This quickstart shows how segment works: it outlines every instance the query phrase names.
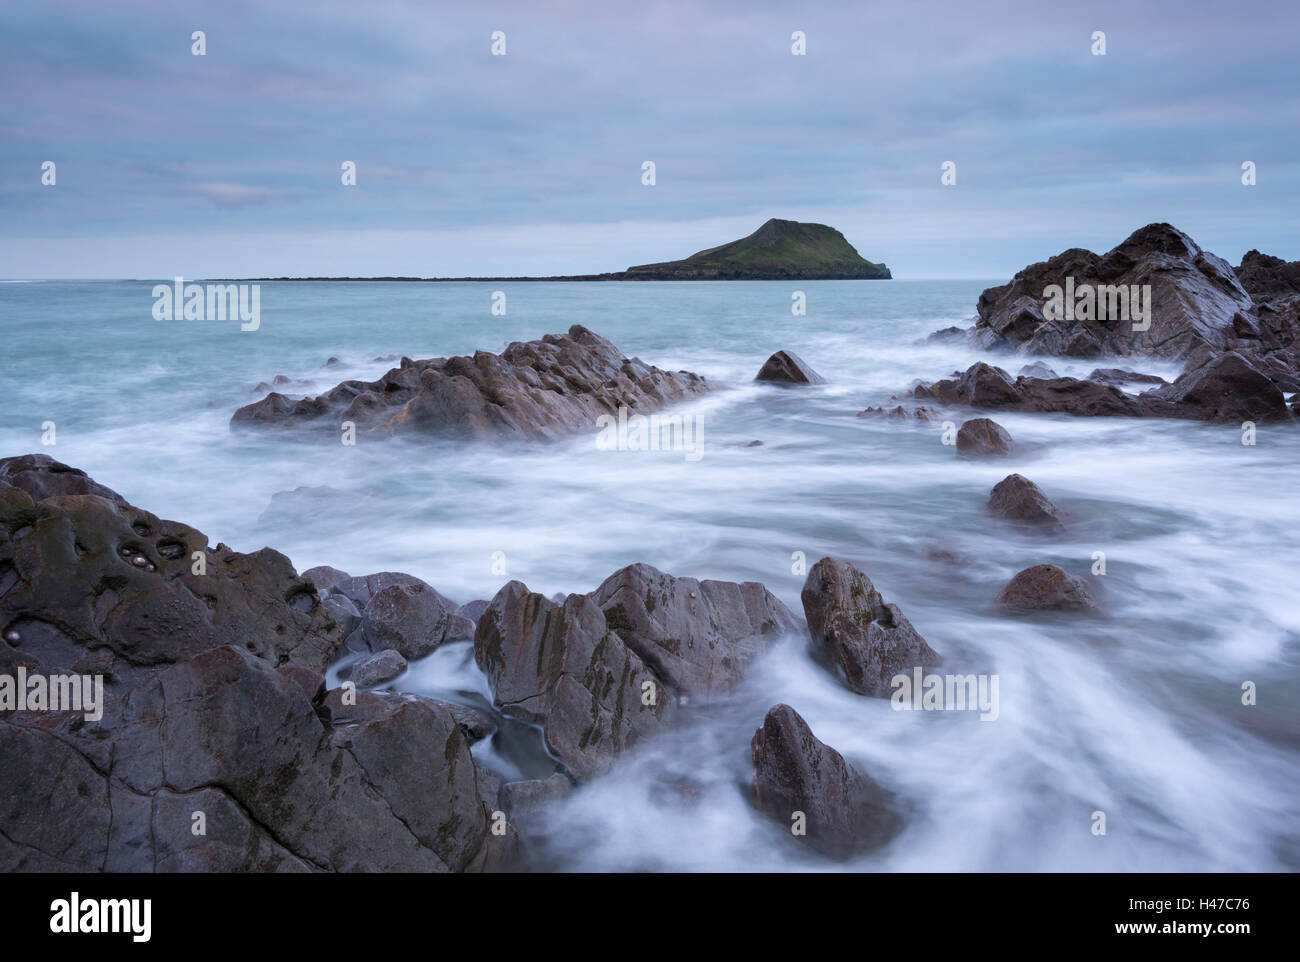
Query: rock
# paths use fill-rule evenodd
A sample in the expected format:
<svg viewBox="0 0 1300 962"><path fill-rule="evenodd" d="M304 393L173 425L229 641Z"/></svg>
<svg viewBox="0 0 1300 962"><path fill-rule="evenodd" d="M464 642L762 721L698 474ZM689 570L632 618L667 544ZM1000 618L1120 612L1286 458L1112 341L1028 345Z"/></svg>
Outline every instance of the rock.
<svg viewBox="0 0 1300 962"><path fill-rule="evenodd" d="M918 422L928 422L932 420L935 413L933 409L922 406L910 410L899 405L891 409L887 410L882 407L869 407L858 413L856 417L887 417L893 419L903 420L914 419Z"/></svg>
<svg viewBox="0 0 1300 962"><path fill-rule="evenodd" d="M439 705L447 711L458 724L469 743L472 744L492 736L498 729L497 721L485 711L459 704L437 701Z"/></svg>
<svg viewBox="0 0 1300 962"><path fill-rule="evenodd" d="M306 570L302 573L301 577L312 582L319 591L331 590L343 582L348 580L352 577L345 572L329 566L318 566Z"/></svg>
<svg viewBox="0 0 1300 962"><path fill-rule="evenodd" d="M995 516L1013 521L1020 522L1053 531L1062 531L1064 518L1061 511L1050 501L1036 484L1018 474L1011 474L998 483L991 491L988 507Z"/></svg>
<svg viewBox="0 0 1300 962"><path fill-rule="evenodd" d="M911 672L914 667L934 667L943 660L914 629L896 605L886 604L864 573L847 563L831 558L823 558L809 571L801 596L815 655L823 662L832 666L854 692L877 697L888 697L892 694L891 679L898 674Z"/></svg>
<svg viewBox="0 0 1300 962"><path fill-rule="evenodd" d="M1143 383L1161 385L1167 383L1164 379L1156 375L1146 374L1118 368L1107 368L1105 369L1095 369L1088 375L1088 380L1119 386L1131 383Z"/></svg>
<svg viewBox="0 0 1300 962"><path fill-rule="evenodd" d="M772 382L786 384L825 384L825 379L818 374L793 352L779 351L769 357L755 377L756 381Z"/></svg>
<svg viewBox="0 0 1300 962"><path fill-rule="evenodd" d="M1024 377L1042 379L1055 379L1060 376L1050 367L1041 361L1037 361L1026 365L1021 368L1018 373L1017 377Z"/></svg>
<svg viewBox="0 0 1300 962"><path fill-rule="evenodd" d="M376 382L346 381L325 394L295 402L277 392L234 413L231 427L253 426L316 430L337 436L340 423L352 420L361 436L376 438L417 434L466 439L555 439L595 427L599 415L617 415L620 406L645 414L712 389L703 378L688 372L670 373L624 357L613 344L576 324L564 335L548 335L537 341L511 343L499 356L482 351L470 356L403 361Z"/></svg>
<svg viewBox="0 0 1300 962"><path fill-rule="evenodd" d="M1014 611L1049 610L1075 610L1096 608L1096 604L1086 584L1079 578L1069 575L1057 565L1043 564L1022 570L1002 590L995 601L999 606Z"/></svg>
<svg viewBox="0 0 1300 962"><path fill-rule="evenodd" d="M1014 448L1014 444L1008 432L994 421L986 418L978 418L963 422L957 433L956 446L958 454L967 457L997 457L1010 455Z"/></svg>
<svg viewBox="0 0 1300 962"><path fill-rule="evenodd" d="M548 807L571 796L574 789L572 781L563 774L558 772L546 778L503 783L499 795L499 803L510 825L514 827L526 844L545 835L546 831L546 816Z"/></svg>
<svg viewBox="0 0 1300 962"><path fill-rule="evenodd" d="M333 617L345 639L349 636L360 626L362 618L359 610L354 602L346 596L341 594L332 594L323 599L322 603L327 612Z"/></svg>
<svg viewBox="0 0 1300 962"><path fill-rule="evenodd" d="M951 326L931 333L924 341L934 343L954 342L966 340L970 335L971 331L957 326Z"/></svg>
<svg viewBox="0 0 1300 962"><path fill-rule="evenodd" d="M342 642L311 581L296 577L287 559L268 549L245 556L222 546L208 552L202 533L97 495L61 495L34 502L26 490L0 484L0 622L20 646L0 645L0 672L20 665L47 675L87 669L103 675L102 715L88 720L82 711L0 712L0 772L29 786L22 806L0 807L0 869L34 871L449 871L474 865L485 845L486 823L467 740L452 714L432 703L409 703L362 692L344 719L340 693L323 694L323 672ZM189 549L206 552L206 574L192 574ZM191 833L193 812L205 814L207 835ZM16 543L8 533L26 527L31 531ZM129 561L139 554L150 560L142 569Z"/></svg>
<svg viewBox="0 0 1300 962"><path fill-rule="evenodd" d="M67 495L94 495L123 505L127 503L123 497L105 486L93 481L85 472L57 461L45 454L30 454L0 459L0 485L10 485L26 492L33 501L41 501L49 497Z"/></svg>
<svg viewBox="0 0 1300 962"><path fill-rule="evenodd" d="M422 588L432 592L448 612L454 612L458 607L456 603L437 592L434 588L415 576L398 572L381 572L373 574L355 577L337 583L331 590L350 598L362 612L369 606L372 599L383 589L396 585Z"/></svg>
<svg viewBox="0 0 1300 962"><path fill-rule="evenodd" d="M467 603L459 607L456 612L457 616L465 619L476 625L479 619L490 603L488 600L476 600Z"/></svg>
<svg viewBox="0 0 1300 962"><path fill-rule="evenodd" d="M1169 385L1146 392L1140 397L1153 410L1157 411L1167 408L1177 416L1217 423L1239 424L1245 421L1261 423L1288 422L1295 420L1286 405L1284 394L1270 378L1237 352L1230 352L1214 358L1200 368L1185 373Z"/></svg>
<svg viewBox="0 0 1300 962"><path fill-rule="evenodd" d="M946 403L986 408L1033 412L1064 413L1081 416L1180 416L1169 403L1152 404L1127 394L1110 384L1072 378L1041 379L1021 377L1013 381L1005 371L980 362L956 377L918 386L912 391L915 397L937 399Z"/></svg>
<svg viewBox="0 0 1300 962"><path fill-rule="evenodd" d="M675 577L642 563L623 568L606 579L590 596L604 613L606 625L677 693L705 698L729 691L743 675L748 665L782 635L797 632L802 626L786 606L757 582L738 583Z"/></svg>
<svg viewBox="0 0 1300 962"><path fill-rule="evenodd" d="M1254 299L1260 300L1296 294L1300 294L1300 261L1289 263L1280 258L1264 254L1253 248L1243 256L1241 264L1234 271L1237 278Z"/></svg>
<svg viewBox="0 0 1300 962"><path fill-rule="evenodd" d="M1184 358L1203 345L1221 352L1235 335L1233 319L1238 313L1251 313L1252 299L1229 264L1198 247L1190 237L1165 223L1144 226L1103 256L1075 248L1023 269L1010 283L984 291L977 304L976 342L985 348L1007 344L1025 353L1083 357L1144 355L1168 358ZM1068 287L1077 293L1085 289L1150 287L1149 329L1134 330L1133 314L1119 320L1118 301L1112 305L1108 296L1098 296L1099 308L1089 317L1050 319L1043 313L1049 286Z"/></svg>
<svg viewBox="0 0 1300 962"><path fill-rule="evenodd" d="M542 726L547 749L578 779L585 779L609 769L617 755L664 728L675 715L676 700L659 677L607 627L604 613L591 597L571 594L560 606L513 580L500 590L478 622L474 644L476 662L488 678L497 707L505 714Z"/></svg>
<svg viewBox="0 0 1300 962"><path fill-rule="evenodd" d="M361 622L362 636L371 651L379 652L389 648L396 649L405 659L414 660L425 657L447 640L451 615L441 596L429 586L422 584L392 584L378 591L367 606Z"/></svg>
<svg viewBox="0 0 1300 962"><path fill-rule="evenodd" d="M753 766L752 796L756 807L790 832L796 813L802 813L807 835L791 837L827 857L844 858L878 847L897 834L902 820L892 807L890 797L879 785L853 767L834 749L818 740L803 719L789 705L779 704L770 709L751 742Z"/></svg>
<svg viewBox="0 0 1300 962"><path fill-rule="evenodd" d="M275 666L291 662L322 672L342 645L342 637L312 584L298 577L288 559L268 547L251 554L235 553L223 544L209 551L205 534L180 523L162 520L142 509L96 495L60 495L36 502L21 488L0 485L0 531L31 530L23 539L0 539L0 631L20 630L17 625L33 621L45 626L20 646L37 658L68 657L67 665L86 649L108 649L122 666L148 667L176 661L235 640ZM206 574L195 574L193 555L203 557ZM34 647L38 633L46 650Z"/></svg>
<svg viewBox="0 0 1300 962"><path fill-rule="evenodd" d="M359 688L369 688L396 678L407 670L407 662L400 653L391 648L359 659L350 668L350 678Z"/></svg>

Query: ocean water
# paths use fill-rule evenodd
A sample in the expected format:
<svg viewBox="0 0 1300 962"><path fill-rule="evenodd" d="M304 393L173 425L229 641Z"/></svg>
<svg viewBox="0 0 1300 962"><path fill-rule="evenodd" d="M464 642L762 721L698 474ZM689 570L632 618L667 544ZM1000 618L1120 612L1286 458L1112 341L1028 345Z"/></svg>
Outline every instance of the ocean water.
<svg viewBox="0 0 1300 962"><path fill-rule="evenodd" d="M1253 447L1230 425L998 413L1021 450L1006 462L963 462L941 440L942 426L854 416L910 387L966 367L981 355L965 345L919 343L932 330L969 321L982 282L889 282L564 284L263 283L260 330L244 333L234 321L154 321L151 282L0 282L1 456L41 451L82 469L156 515L182 521L241 551L272 545L302 569L326 563L356 574L392 569L419 575L459 602L490 597L512 577L543 593L589 591L620 566L642 561L677 575L761 582L800 613L797 560L833 555L858 565L946 660L945 670L999 677L998 719L982 722L976 712L895 711L888 700L857 697L810 661L803 638L782 639L727 701L691 710L679 730L642 748L549 813L546 855L551 868L584 870L1271 870L1300 868L1300 606L1294 580L1300 568L1300 431L1263 426ZM282 373L315 394L348 377L374 379L394 364L378 357L453 355L565 330L579 322L652 365L703 373L724 389L678 408L703 424L703 453L598 450L594 431L558 444L514 447L444 442L302 442L272 433L231 433L230 413L261 396L254 387ZM820 738L898 796L908 827L886 847L845 864L819 860L748 808L749 742L768 707L790 703ZM1015 571L1045 561L1085 575L1099 550L1107 558L1099 613L1007 617L992 602ZM1064 536L1045 540L997 525L982 512L991 487L1013 470L1032 479L1074 519ZM413 666L397 687L472 702L488 691L467 645L455 645ZM474 750L482 763L508 777L539 774L537 733L514 726ZM788 391L751 382L765 357L793 349L828 379L827 385ZM1084 374L1106 362L1048 360L1061 373ZM807 316L790 313L793 288L807 291ZM494 289L507 292L506 316L490 313ZM1241 686L1256 684L1258 705L1242 706ZM1015 372L1028 358L988 358ZM1106 813L1106 835L1092 834L1096 811ZM55 445L43 445L44 422L55 422ZM1172 377L1169 365L1143 363L1140 368Z"/></svg>

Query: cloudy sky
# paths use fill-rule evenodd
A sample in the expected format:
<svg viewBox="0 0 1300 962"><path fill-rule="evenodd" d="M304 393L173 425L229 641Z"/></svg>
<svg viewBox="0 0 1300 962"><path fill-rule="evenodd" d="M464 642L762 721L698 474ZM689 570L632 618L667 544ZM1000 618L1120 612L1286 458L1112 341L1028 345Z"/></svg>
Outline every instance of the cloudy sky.
<svg viewBox="0 0 1300 962"><path fill-rule="evenodd" d="M1145 222L1168 220L1234 263L1251 247L1299 260L1300 4L915 2L609 2L437 3L307 0L277 3L9 2L0 15L0 277L169 277L388 274L438 276L598 272L677 257L745 235L770 216L817 221L839 228L866 258L888 263L897 277L1002 277L1068 246L1108 249ZM356 163L357 186L341 185L342 162ZM944 161L956 163L956 186L939 183ZM1241 185L1244 161L1256 163L1258 184ZM506 34L506 56L491 55L491 34ZM795 30L806 33L806 56L790 53ZM656 163L657 184L640 183L645 160ZM56 185L40 183L45 160L56 163ZM191 54L195 30L206 34L206 56ZM1106 56L1091 53L1097 30L1106 32Z"/></svg>

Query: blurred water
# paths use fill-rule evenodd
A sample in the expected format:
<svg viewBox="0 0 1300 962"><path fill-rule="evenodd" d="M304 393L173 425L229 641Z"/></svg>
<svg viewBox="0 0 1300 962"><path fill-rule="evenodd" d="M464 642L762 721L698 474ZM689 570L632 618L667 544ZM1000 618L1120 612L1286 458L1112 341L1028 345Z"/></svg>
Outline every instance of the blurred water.
<svg viewBox="0 0 1300 962"><path fill-rule="evenodd" d="M408 570L459 602L489 597L510 577L546 593L590 590L620 566L640 560L675 574L763 582L797 612L802 577L792 572L792 553L839 556L861 567L956 670L999 674L1001 715L994 723L960 712L894 712L887 701L854 696L809 661L802 639L787 639L759 663L732 700L704 709L557 809L552 820L555 867L583 869L817 869L838 867L806 858L784 830L755 818L746 804L750 738L771 704L791 703L820 737L896 793L911 813L907 830L886 848L848 867L913 870L1243 870L1300 868L1300 728L1295 707L1300 611L1294 584L1299 565L1300 431L1262 427L1255 447L1242 446L1239 429L1177 422L997 414L1023 450L1000 464L962 462L940 440L941 426L853 416L910 386L967 367L978 355L963 345L917 343L930 331L969 319L981 282L891 282L562 284L263 283L260 331L240 332L238 322L154 321L150 281L0 283L4 354L0 455L42 451L80 468L154 514L183 521L242 551L271 544L302 569L325 563L353 572ZM651 364L697 371L727 388L679 409L703 418L705 453L598 451L592 433L556 445L515 447L401 441L345 446L228 431L231 411L260 397L252 388L280 373L323 390L348 377L374 379L394 364L376 357L462 354L562 330L581 323ZM1006 618L991 601L1016 570L1045 561L1085 574L1097 550L1107 554L1101 614ZM994 525L981 512L991 487L1012 470L1031 478L1076 519L1062 539L1041 540ZM449 698L487 692L466 645L415 664L400 686ZM786 391L750 381L764 359L777 348L793 349L829 380L826 386ZM530 773L513 746L480 746L478 758L509 777ZM1058 373L1087 374L1097 363L1050 359ZM790 314L791 289L808 292L808 316ZM302 485L330 489L308 498L270 499ZM1241 706L1240 684L1258 684L1259 705ZM489 313L494 289L507 293L507 316ZM1107 812L1107 836L1090 834L1094 810ZM57 444L41 446L42 422L56 422ZM505 552L506 575L493 574L493 552ZM953 553L957 564L926 557L934 549ZM997 359L1014 373L1028 359Z"/></svg>

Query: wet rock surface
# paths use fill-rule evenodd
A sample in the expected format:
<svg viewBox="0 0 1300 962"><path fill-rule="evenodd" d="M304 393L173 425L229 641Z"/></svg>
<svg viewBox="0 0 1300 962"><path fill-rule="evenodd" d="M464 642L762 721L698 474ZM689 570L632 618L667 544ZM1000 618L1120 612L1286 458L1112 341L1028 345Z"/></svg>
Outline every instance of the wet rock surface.
<svg viewBox="0 0 1300 962"><path fill-rule="evenodd" d="M889 795L877 784L846 761L839 752L817 739L802 717L788 705L773 706L752 739L751 752L754 771L751 789L754 806L789 831L794 842L806 845L822 855L842 859L876 847L891 839L901 827L902 819L894 809ZM796 836L792 830L801 814L806 834Z"/></svg>
<svg viewBox="0 0 1300 962"><path fill-rule="evenodd" d="M892 692L890 681L896 674L911 672L914 667L934 667L943 660L916 631L896 605L886 603L865 574L850 564L833 558L823 558L809 571L801 597L815 656L835 670L855 693L888 698Z"/></svg>
<svg viewBox="0 0 1300 962"><path fill-rule="evenodd" d="M1005 457L1014 451L1015 445L1010 435L1002 426L987 418L979 418L966 421L960 426L956 439L957 454L966 457L982 458L991 457Z"/></svg>
<svg viewBox="0 0 1300 962"><path fill-rule="evenodd" d="M988 508L994 516L1053 533L1062 531L1066 515L1053 504L1036 484L1018 474L1012 474L997 484L991 491Z"/></svg>
<svg viewBox="0 0 1300 962"><path fill-rule="evenodd" d="M795 385L818 384L825 383L825 379L815 371L795 353L782 350L775 353L768 358L755 377L756 381Z"/></svg>
<svg viewBox="0 0 1300 962"><path fill-rule="evenodd" d="M353 422L359 435L378 438L421 434L452 438L510 440L555 439L594 427L600 414L617 414L620 407L644 414L708 391L713 386L691 372L667 372L622 355L613 344L577 324L564 335L548 335L537 341L511 343L498 355L479 350L472 356L418 360L405 359L375 382L346 381L320 396L295 400L276 392L235 412L231 420L232 427L275 427L289 429L315 429L337 434L342 422Z"/></svg>
<svg viewBox="0 0 1300 962"><path fill-rule="evenodd" d="M999 607L1015 612L1022 612L1042 610L1057 610L1068 611L1094 609L1096 602L1088 585L1083 579L1070 575L1058 566L1050 564L1041 564L1023 570L1016 574L997 596L996 603Z"/></svg>

